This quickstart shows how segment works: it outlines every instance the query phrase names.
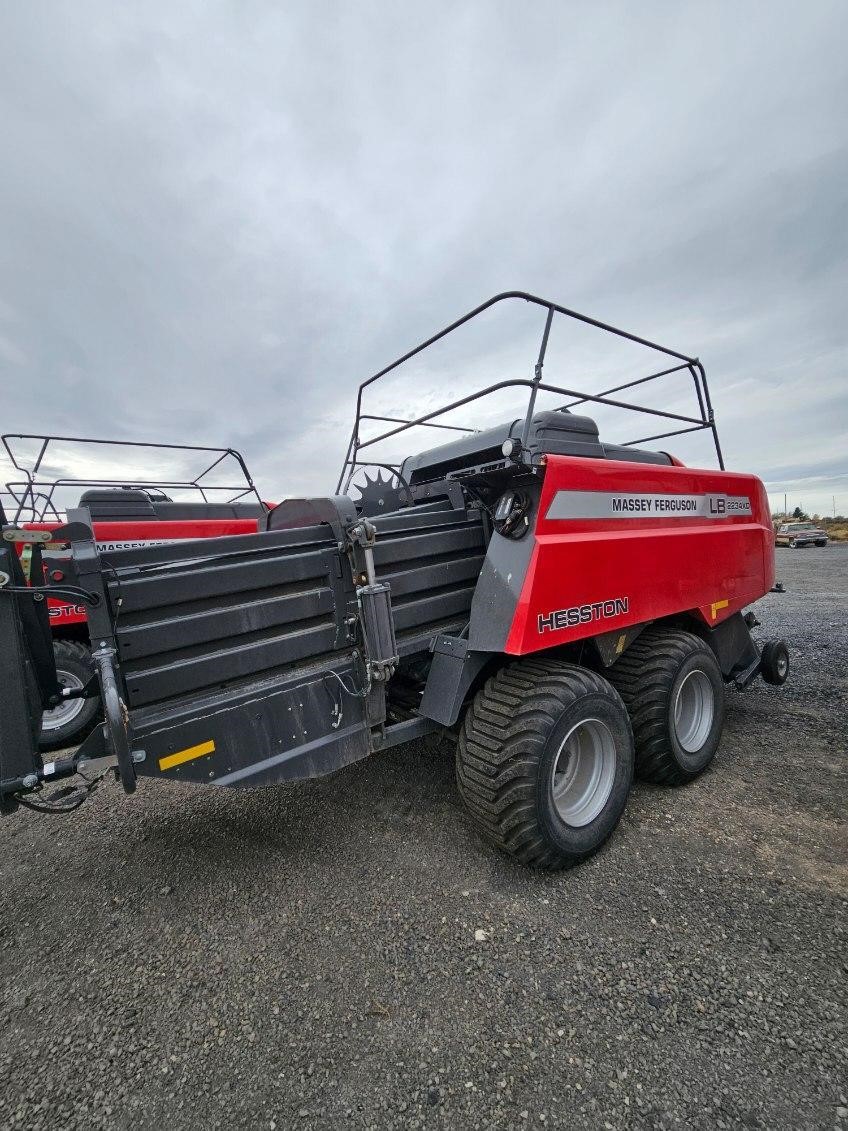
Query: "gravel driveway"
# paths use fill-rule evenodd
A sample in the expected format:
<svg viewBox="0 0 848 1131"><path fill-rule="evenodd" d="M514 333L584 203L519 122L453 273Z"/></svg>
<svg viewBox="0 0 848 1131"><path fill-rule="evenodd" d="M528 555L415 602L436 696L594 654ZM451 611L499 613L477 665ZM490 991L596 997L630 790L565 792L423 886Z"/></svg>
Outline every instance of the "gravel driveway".
<svg viewBox="0 0 848 1131"><path fill-rule="evenodd" d="M790 685L729 694L727 730L713 769L680 791L636 786L620 829L601 855L577 870L551 877L529 873L480 844L459 807L450 752L419 744L385 753L322 782L241 793L143 783L132 799L109 783L74 817L48 817L22 812L0 822L0 1123L4 1127L277 1127L848 1127L846 751L848 718L848 544L778 553L778 574L789 591L760 602L761 637L786 636L794 662Z"/></svg>

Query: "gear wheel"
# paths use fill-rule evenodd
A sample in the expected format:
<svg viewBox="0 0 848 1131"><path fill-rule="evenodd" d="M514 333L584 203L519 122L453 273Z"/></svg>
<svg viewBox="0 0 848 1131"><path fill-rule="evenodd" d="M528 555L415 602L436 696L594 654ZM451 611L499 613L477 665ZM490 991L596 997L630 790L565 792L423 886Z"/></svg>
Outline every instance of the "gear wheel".
<svg viewBox="0 0 848 1131"><path fill-rule="evenodd" d="M376 478L371 479L366 471L364 475L364 483L355 485L359 492L359 496L354 500L360 513L367 516L371 516L389 512L398 509L407 501L406 492L401 486L393 484L390 478L383 479L382 471L378 469Z"/></svg>

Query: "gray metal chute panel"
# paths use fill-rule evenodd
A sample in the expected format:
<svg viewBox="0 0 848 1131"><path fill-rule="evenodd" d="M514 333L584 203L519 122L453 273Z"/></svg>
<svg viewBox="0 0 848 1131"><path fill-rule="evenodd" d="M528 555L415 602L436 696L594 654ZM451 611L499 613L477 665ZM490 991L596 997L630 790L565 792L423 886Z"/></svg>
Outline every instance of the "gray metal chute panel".
<svg viewBox="0 0 848 1131"><path fill-rule="evenodd" d="M428 649L435 633L460 629L468 620L477 579L485 556L485 536L480 512L438 503L418 506L376 517L372 520L377 530L374 558L377 578L390 584L393 616L399 651L401 656Z"/></svg>
<svg viewBox="0 0 848 1131"><path fill-rule="evenodd" d="M327 525L253 535L241 535L110 554L102 559L113 616L117 650L131 710L247 680L259 680L285 673L291 666L328 658L344 646L345 574L350 572Z"/></svg>
<svg viewBox="0 0 848 1131"><path fill-rule="evenodd" d="M369 754L368 721L347 620L356 601L348 557L340 550L330 523L101 554L98 565L104 580L133 750L144 753L136 768L139 775L243 787L297 779L329 772Z"/></svg>

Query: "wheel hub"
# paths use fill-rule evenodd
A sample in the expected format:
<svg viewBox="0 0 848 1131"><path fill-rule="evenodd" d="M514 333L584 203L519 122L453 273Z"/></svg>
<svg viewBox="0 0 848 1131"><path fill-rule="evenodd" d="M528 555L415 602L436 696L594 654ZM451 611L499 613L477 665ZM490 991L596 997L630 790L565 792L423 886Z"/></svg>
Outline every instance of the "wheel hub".
<svg viewBox="0 0 848 1131"><path fill-rule="evenodd" d="M83 698L72 698L65 700L53 709L44 711L42 717L42 730L49 732L59 729L74 720L84 709L87 701ZM58 670L57 674L59 685L63 688L77 690L83 688L83 683L77 676L70 672Z"/></svg>
<svg viewBox="0 0 848 1131"><path fill-rule="evenodd" d="M675 696L673 708L673 721L676 738L682 749L689 753L695 753L702 748L711 731L715 714L715 693L711 682L703 671L693 670L684 677Z"/></svg>
<svg viewBox="0 0 848 1131"><path fill-rule="evenodd" d="M596 818L604 808L612 790L617 760L615 741L610 728L601 719L586 719L573 726L563 740L554 762L551 785L554 805L560 818L570 827L583 827Z"/></svg>

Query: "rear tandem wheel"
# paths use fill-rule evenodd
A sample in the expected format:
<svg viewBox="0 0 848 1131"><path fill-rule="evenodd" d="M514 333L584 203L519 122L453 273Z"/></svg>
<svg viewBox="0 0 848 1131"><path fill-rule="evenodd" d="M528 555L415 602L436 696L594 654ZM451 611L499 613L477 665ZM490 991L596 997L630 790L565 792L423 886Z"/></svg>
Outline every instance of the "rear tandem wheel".
<svg viewBox="0 0 848 1131"><path fill-rule="evenodd" d="M459 791L481 834L492 844L529 865L553 870L572 865L596 851L615 829L624 808L633 777L633 740L628 716L619 696L603 677L587 669L548 659L519 660L495 674L477 694L465 717L457 748L457 779Z"/></svg>
<svg viewBox="0 0 848 1131"><path fill-rule="evenodd" d="M676 785L690 782L707 768L715 756L722 734L725 711L724 685L716 658L706 642L695 634L658 625L646 629L606 674L621 695L630 715L635 739L637 776L654 783Z"/></svg>

